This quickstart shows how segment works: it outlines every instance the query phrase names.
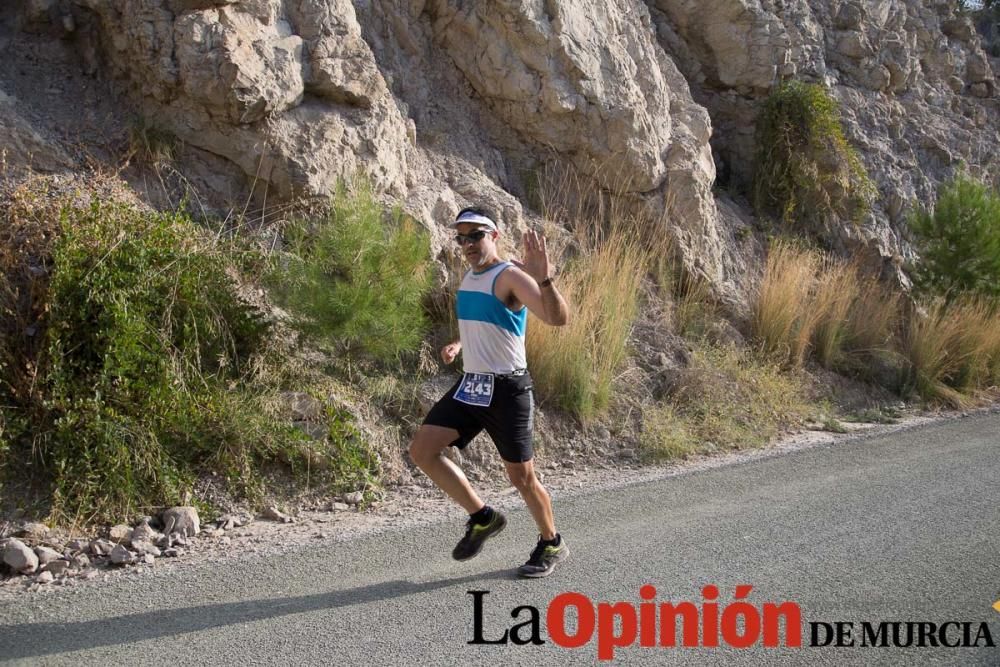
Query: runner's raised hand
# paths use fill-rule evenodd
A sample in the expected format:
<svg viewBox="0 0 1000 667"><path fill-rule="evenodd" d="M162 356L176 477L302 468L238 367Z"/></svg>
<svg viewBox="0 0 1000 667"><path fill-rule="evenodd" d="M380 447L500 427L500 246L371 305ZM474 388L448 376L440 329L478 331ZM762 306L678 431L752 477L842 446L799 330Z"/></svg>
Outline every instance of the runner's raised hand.
<svg viewBox="0 0 1000 667"><path fill-rule="evenodd" d="M513 260L516 266L524 271L539 283L549 277L550 268L545 237L532 230L527 230L523 236L524 252L524 262Z"/></svg>

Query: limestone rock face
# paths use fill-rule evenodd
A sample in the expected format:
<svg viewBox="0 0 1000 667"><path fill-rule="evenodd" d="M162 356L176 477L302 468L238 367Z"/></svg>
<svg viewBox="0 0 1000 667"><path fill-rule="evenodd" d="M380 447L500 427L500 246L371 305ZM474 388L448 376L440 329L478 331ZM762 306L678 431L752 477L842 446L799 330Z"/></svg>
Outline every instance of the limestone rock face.
<svg viewBox="0 0 1000 667"><path fill-rule="evenodd" d="M671 25L658 28L664 32L671 30L683 37L684 43L670 45L688 52L688 58L697 63L697 73L692 83L699 84L707 81L714 86L738 89L744 92L766 92L785 68L790 54L791 37L779 17L763 9L760 2L753 0L709 0L702 2L695 0L660 0L653 5L668 17Z"/></svg>
<svg viewBox="0 0 1000 667"><path fill-rule="evenodd" d="M14 169L20 169L28 165L37 172L52 172L69 167L71 160L59 146L45 140L18 111L16 98L6 93L0 87L0 146L3 146L4 159Z"/></svg>
<svg viewBox="0 0 1000 667"><path fill-rule="evenodd" d="M338 178L365 172L380 189L402 194L406 164L406 126L363 39L352 4L347 0L250 0L239 2L219 0L150 0L146 2L75 0L99 16L103 49L115 76L127 86L146 115L185 142L233 161L250 177L265 181L278 197L328 195Z"/></svg>
<svg viewBox="0 0 1000 667"><path fill-rule="evenodd" d="M649 15L643 6L626 0L571 0L555 3L531 3L509 0L486 3L466 3L453 0L432 2L436 37L477 92L495 113L527 139L578 158L578 167L589 172L601 167L601 180L612 186L612 177L621 179L617 187L638 191L652 190L664 181L667 171L666 155L672 143L690 133L686 125L679 123L671 109L672 98L691 106L685 81L669 70L664 54L654 43ZM704 116L701 130L707 139L708 119Z"/></svg>
<svg viewBox="0 0 1000 667"><path fill-rule="evenodd" d="M954 13L955 3L939 0L933 2L874 0L793 0L787 3L770 0L655 0L652 11L660 44L673 54L691 84L695 98L709 109L716 130L713 140L716 161L730 189L746 189L753 176L753 124L764 97L785 77L826 84L840 103L845 132L880 190L871 215L859 228L845 222L828 233L831 246L847 254L865 253L888 267L893 256L910 253L902 234L910 202L931 202L937 184L950 177L960 162L997 173L997 151L983 149L1000 143L1000 115L996 95L996 63L985 54L969 18Z"/></svg>
<svg viewBox="0 0 1000 667"><path fill-rule="evenodd" d="M230 167L270 203L329 194L337 179L361 173L431 229L435 255L448 258L447 222L463 206L478 202L496 209L504 234L515 237L539 216L530 194L532 175L551 165L570 168L593 180L593 188L671 229L686 267L710 281L734 314L745 313L761 252L749 238L756 226L745 198L754 170L754 122L765 98L783 79L796 78L825 84L840 103L847 139L855 146L879 190L871 215L858 226L848 221L824 231L830 246L845 254L863 255L890 273L908 253L904 222L913 201L931 202L937 185L964 163L973 171L1000 171L1000 114L996 78L1000 61L984 52L976 27L947 0L495 0L483 3L454 0L33 0L21 9L23 30L77 46L85 76L113 80L147 122L214 156L202 174ZM21 111L0 93L0 131L16 161L63 169L67 158L31 132L37 116Z"/></svg>

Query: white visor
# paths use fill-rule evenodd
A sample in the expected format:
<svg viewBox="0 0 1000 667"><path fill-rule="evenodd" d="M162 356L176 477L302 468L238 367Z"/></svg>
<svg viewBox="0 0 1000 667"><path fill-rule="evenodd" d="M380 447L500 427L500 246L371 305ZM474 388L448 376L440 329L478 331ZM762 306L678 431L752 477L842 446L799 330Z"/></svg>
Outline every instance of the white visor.
<svg viewBox="0 0 1000 667"><path fill-rule="evenodd" d="M458 225L464 223L474 224L486 227L491 230L498 231L498 227L494 221L488 217L483 215L468 211L461 214L454 222L449 225L450 227L454 228Z"/></svg>

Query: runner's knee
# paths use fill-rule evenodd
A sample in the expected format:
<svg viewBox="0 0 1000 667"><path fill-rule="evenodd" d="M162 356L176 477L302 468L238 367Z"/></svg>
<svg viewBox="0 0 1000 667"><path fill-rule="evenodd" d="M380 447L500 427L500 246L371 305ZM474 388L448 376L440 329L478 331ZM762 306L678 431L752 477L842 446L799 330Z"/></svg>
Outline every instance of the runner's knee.
<svg viewBox="0 0 1000 667"><path fill-rule="evenodd" d="M419 466L426 462L431 460L439 453L430 447L427 447L429 443L423 440L418 437L414 437L409 446L409 454L413 462Z"/></svg>
<svg viewBox="0 0 1000 667"><path fill-rule="evenodd" d="M507 471L508 477L512 485L519 491L523 492L532 490L537 483L537 479L532 469L525 467L508 467Z"/></svg>
<svg viewBox="0 0 1000 667"><path fill-rule="evenodd" d="M433 461L437 457L441 456L444 449L450 443L445 443L438 441L422 429L420 429L411 441L408 449L411 459L419 466L425 463Z"/></svg>

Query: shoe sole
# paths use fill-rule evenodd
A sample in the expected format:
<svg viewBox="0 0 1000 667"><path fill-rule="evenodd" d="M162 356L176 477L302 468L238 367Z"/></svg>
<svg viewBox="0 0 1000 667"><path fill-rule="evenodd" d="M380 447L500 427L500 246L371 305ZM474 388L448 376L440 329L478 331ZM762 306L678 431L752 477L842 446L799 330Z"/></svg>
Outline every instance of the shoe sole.
<svg viewBox="0 0 1000 667"><path fill-rule="evenodd" d="M563 562L568 559L569 555L568 547L564 547L564 553L556 560L552 562L549 568L543 571L535 573L524 573L518 570L518 575L523 578L544 578L552 574L557 564Z"/></svg>
<svg viewBox="0 0 1000 667"><path fill-rule="evenodd" d="M499 529L489 535L482 540L475 552L463 558L457 558L452 554L453 560L462 562L470 560L478 555L481 551L486 541L500 534L506 528L507 522L506 518L504 517Z"/></svg>

